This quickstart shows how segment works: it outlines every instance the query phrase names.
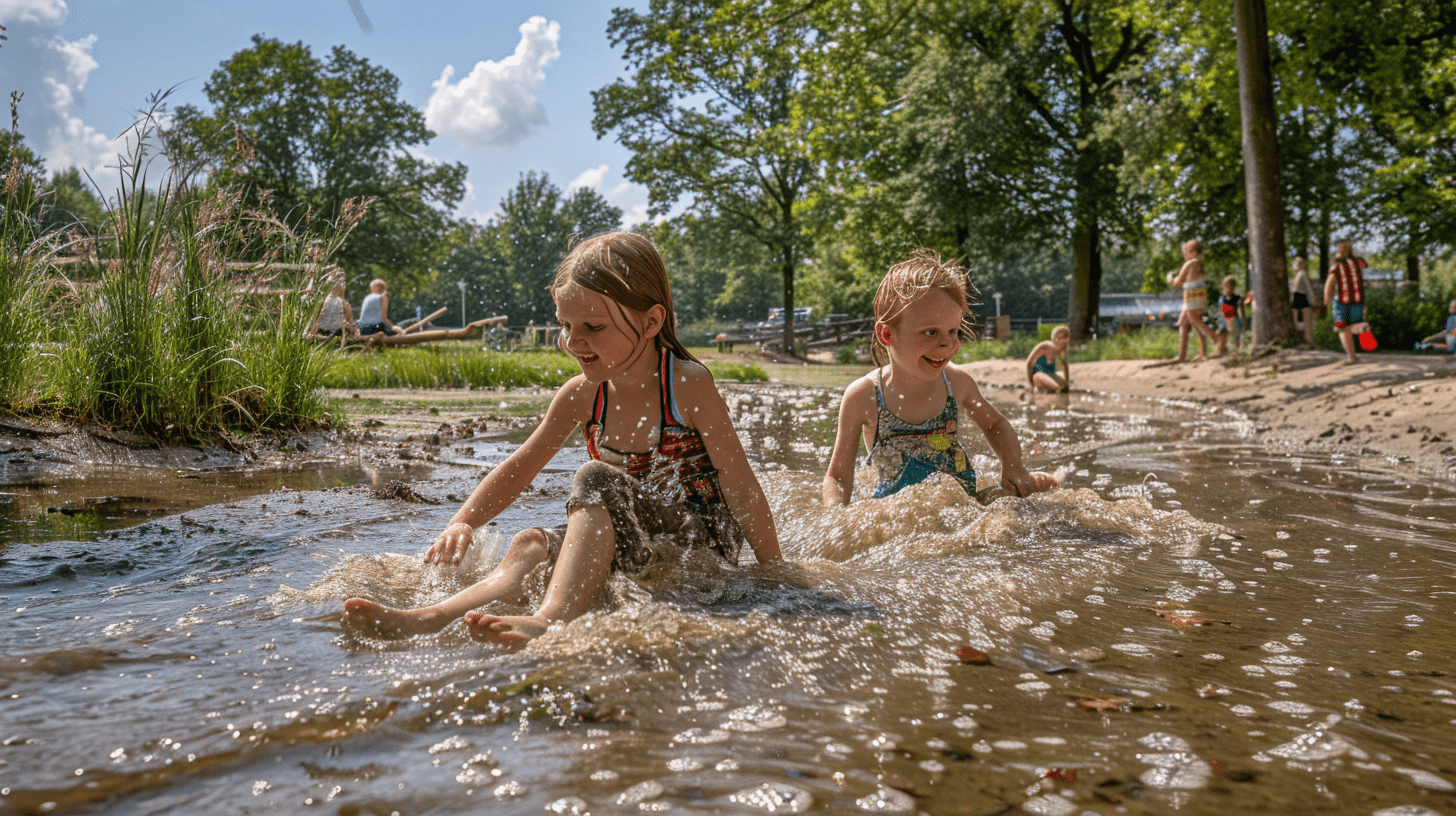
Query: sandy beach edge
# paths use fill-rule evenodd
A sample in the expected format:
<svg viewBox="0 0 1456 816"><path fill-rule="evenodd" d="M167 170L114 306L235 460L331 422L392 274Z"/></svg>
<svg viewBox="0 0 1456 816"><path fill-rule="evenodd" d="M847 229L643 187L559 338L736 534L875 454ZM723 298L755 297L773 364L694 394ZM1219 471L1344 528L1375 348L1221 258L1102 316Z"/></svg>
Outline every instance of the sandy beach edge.
<svg viewBox="0 0 1456 816"><path fill-rule="evenodd" d="M1456 482L1456 356L1364 354L1352 365L1341 365L1345 355L1326 351L1283 349L1261 357L1235 356L1183 363L1141 360L1072 363L1072 390L1222 406L1248 417L1262 441L1295 450L1359 455L1378 467L1441 483ZM965 365L989 398L998 401L1030 399L1024 361L990 360Z"/></svg>

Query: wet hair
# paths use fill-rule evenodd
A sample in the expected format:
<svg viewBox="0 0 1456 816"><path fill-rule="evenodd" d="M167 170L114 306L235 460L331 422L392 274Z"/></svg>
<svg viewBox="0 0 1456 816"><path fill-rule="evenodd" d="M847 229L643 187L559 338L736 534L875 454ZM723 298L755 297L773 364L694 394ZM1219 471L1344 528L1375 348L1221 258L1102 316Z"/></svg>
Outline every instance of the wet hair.
<svg viewBox="0 0 1456 816"><path fill-rule="evenodd" d="M663 305L666 315L656 338L657 346L668 350L679 358L699 362L676 337L675 317L669 281L664 261L650 239L637 233L625 232L610 232L598 234L576 243L558 266L550 290L554 298L569 286L578 286L605 296L623 309L642 314L655 305Z"/></svg>
<svg viewBox="0 0 1456 816"><path fill-rule="evenodd" d="M1064 325L1058 325L1053 328L1050 334L1050 338L1055 338L1060 333L1066 334L1070 338L1070 330L1068 326Z"/></svg>
<svg viewBox="0 0 1456 816"><path fill-rule="evenodd" d="M968 339L973 336L969 315L969 307L974 304L975 291L968 278L969 271L956 261L944 261L936 250L922 247L913 251L908 259L890 267L877 289L873 303L876 324L892 324L912 302L931 290L939 290L949 295L962 311L962 332ZM884 365L880 358L885 349L877 331L872 333L871 355L876 365Z"/></svg>
<svg viewBox="0 0 1456 816"><path fill-rule="evenodd" d="M1201 255L1202 250L1201 243L1198 239L1190 239L1182 244L1182 250L1185 255L1191 253L1192 254Z"/></svg>
<svg viewBox="0 0 1456 816"><path fill-rule="evenodd" d="M1231 285L1236 291L1237 285L1237 278L1233 275L1229 275L1222 280L1221 285L1224 288L1229 288Z"/></svg>

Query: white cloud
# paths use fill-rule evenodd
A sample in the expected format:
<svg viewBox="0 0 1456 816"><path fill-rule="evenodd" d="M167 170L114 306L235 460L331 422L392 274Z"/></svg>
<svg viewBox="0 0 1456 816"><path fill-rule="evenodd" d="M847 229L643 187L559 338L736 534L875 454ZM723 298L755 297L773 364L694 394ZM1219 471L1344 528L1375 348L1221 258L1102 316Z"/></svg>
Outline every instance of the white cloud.
<svg viewBox="0 0 1456 816"><path fill-rule="evenodd" d="M558 47L560 24L535 15L519 27L521 39L512 55L500 61L484 60L477 63L469 74L453 85L454 65L446 65L425 108L426 123L439 134L475 147L493 148L514 146L548 124L545 106L534 96L545 80L545 67L561 54Z"/></svg>
<svg viewBox="0 0 1456 816"><path fill-rule="evenodd" d="M0 19L9 28L0 67L0 82L6 90L16 90L25 94L19 106L20 128L29 147L45 160L47 171L55 172L75 166L91 174L108 193L114 184L117 155L125 143L107 136L87 124L79 113L84 106L82 94L89 76L98 66L90 51L98 38L94 34L71 41L58 34L68 12L63 0L0 0ZM24 66L18 74L11 66Z"/></svg>
<svg viewBox="0 0 1456 816"><path fill-rule="evenodd" d="M569 195L583 188L590 188L602 193L606 173L609 165L603 164L591 169L583 171L567 185L565 193Z"/></svg>
<svg viewBox="0 0 1456 816"><path fill-rule="evenodd" d="M0 0L0 18L5 24L30 23L54 27L58 27L64 22L67 12L67 4L61 0Z"/></svg>

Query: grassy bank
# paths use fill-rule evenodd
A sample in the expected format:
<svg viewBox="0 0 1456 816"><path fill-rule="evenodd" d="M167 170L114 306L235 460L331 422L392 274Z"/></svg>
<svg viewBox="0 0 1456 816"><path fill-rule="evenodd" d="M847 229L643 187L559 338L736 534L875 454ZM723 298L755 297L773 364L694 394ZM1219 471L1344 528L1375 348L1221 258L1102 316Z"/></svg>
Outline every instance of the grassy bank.
<svg viewBox="0 0 1456 816"><path fill-rule="evenodd" d="M581 371L572 358L558 351L529 351L501 352L482 349L478 342L459 341L407 348L391 348L378 352L341 353L337 355L324 378L325 387L336 389L417 388L511 388L531 386L558 387ZM768 380L763 369L753 364L708 360L706 364L717 380L749 382Z"/></svg>

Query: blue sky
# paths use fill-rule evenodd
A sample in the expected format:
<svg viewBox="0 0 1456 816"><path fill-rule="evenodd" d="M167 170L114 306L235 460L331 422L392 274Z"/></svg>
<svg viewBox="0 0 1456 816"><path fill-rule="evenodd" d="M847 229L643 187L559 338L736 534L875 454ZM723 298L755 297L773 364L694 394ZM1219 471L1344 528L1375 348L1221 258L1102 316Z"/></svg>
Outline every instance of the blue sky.
<svg viewBox="0 0 1456 816"><path fill-rule="evenodd" d="M625 0L457 2L406 3L395 0L360 0L373 32L363 32L347 0L0 0L0 20L8 40L0 46L0 92L23 91L20 126L30 147L45 158L48 171L82 166L110 193L119 137L152 92L178 85L170 101L210 108L202 89L210 74L258 33L287 42L303 41L320 59L339 44L399 77L401 98L423 111L437 136L421 152L436 159L467 164L470 188L457 214L483 221L498 210L499 201L525 171L544 171L560 188L593 187L622 209L628 226L645 218L647 191L622 177L629 154L608 136L598 141L591 130L591 93L622 75L625 65L604 34L613 7L633 5Z"/></svg>

